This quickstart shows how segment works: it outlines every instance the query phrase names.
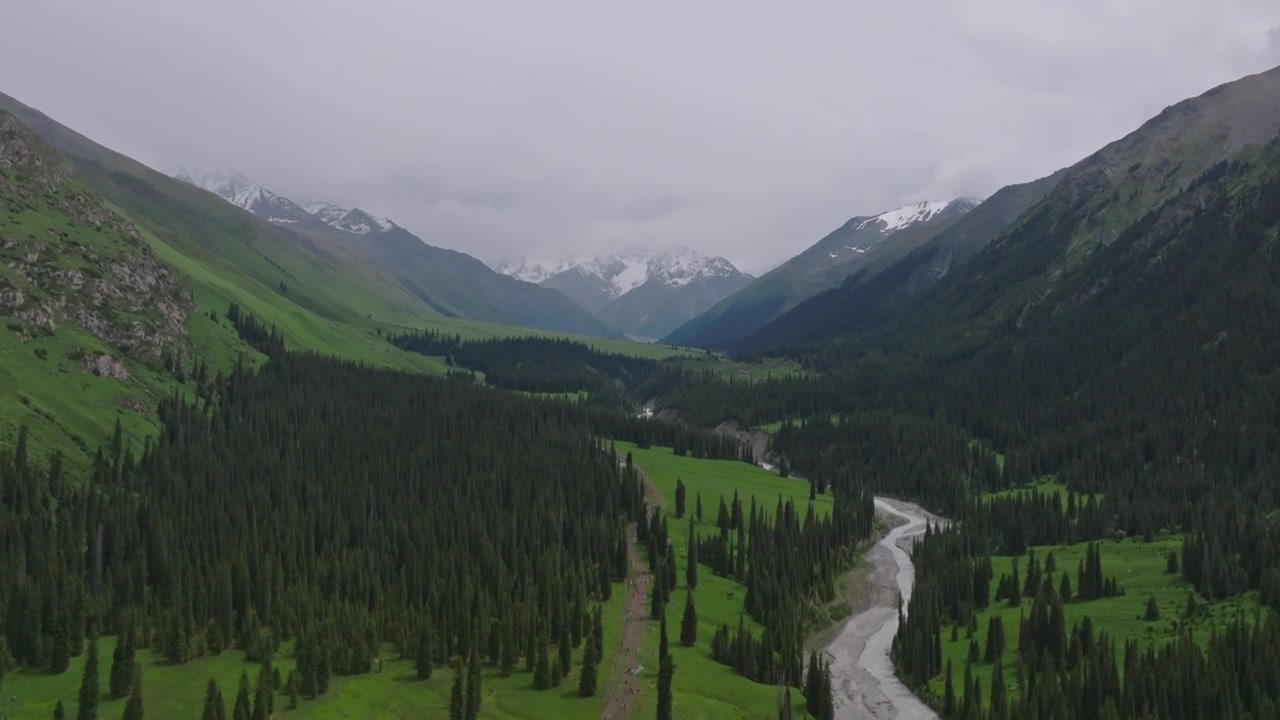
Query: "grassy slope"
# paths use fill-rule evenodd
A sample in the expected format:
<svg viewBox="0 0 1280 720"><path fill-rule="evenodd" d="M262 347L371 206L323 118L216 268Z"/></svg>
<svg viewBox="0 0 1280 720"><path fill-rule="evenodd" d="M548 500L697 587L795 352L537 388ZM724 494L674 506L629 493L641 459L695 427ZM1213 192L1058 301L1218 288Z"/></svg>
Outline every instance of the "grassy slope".
<svg viewBox="0 0 1280 720"><path fill-rule="evenodd" d="M682 720L769 719L777 718L777 688L749 681L710 657L710 643L718 626L724 622L735 628L743 612L744 585L715 575L705 566L699 566L698 588L693 592L699 618L698 642L691 649L681 646L678 639L685 594L684 573L689 519L674 518L675 481L681 478L687 487L687 513L693 513L699 493L702 497L704 516L697 528L702 535L715 532L715 520L721 495L729 505L736 490L748 513L752 497L771 514L780 496L794 501L802 515L808 504L808 484L777 475L737 461L696 459L676 456L667 448L641 449L632 444L618 442L618 453L632 452L635 465L644 471L666 500L662 511L666 514L678 567L678 587L667 610L669 637L674 657L674 714ZM641 676L647 686L657 686L658 624L651 620L642 645ZM656 695L652 691L640 697L640 710L634 717L652 717ZM814 509L823 516L831 511L831 496L819 496ZM803 717L803 698L793 689L795 717ZM745 618L756 633L762 629L757 623Z"/></svg>
<svg viewBox="0 0 1280 720"><path fill-rule="evenodd" d="M430 718L446 716L453 674L449 668L436 668L428 681L416 681L412 661L396 659L395 650L385 647L382 671L359 676L334 676L328 693L314 700L302 699L297 710L287 711L287 697L278 693L275 701L276 715L301 720L367 720L371 718ZM206 686L211 677L220 682L230 715L241 671L248 671L252 684L258 665L244 662L242 653L229 651L215 657L204 657L179 666L170 665L149 650L139 652L144 674L144 705L148 718L198 717ZM501 678L493 667L484 670L482 718L486 720L542 720L553 717L568 720L597 720L601 711L601 695L586 699L576 695L578 651L573 671L557 689L539 692L531 688L531 673L519 669L511 678ZM73 718L84 657L73 658L69 671L60 675L23 671L6 677L0 708L10 720L47 720L59 698ZM604 689L609 668L620 637L623 585L617 584L611 601L604 608L605 658L600 667L599 688ZM115 638L107 637L100 640L100 679L105 689ZM119 718L125 704L123 700L103 701L98 713L101 718ZM275 663L285 677L294 665L288 645L277 656Z"/></svg>
<svg viewBox="0 0 1280 720"><path fill-rule="evenodd" d="M1166 574L1166 555L1181 548L1181 538L1172 535L1148 543L1138 539L1103 542L1101 547L1103 575L1116 578L1126 593L1122 596L1085 602L1074 601L1064 606L1068 629L1089 615L1096 631L1104 631L1114 639L1119 652L1127 639L1134 639L1145 645L1167 642L1178 636L1181 615L1191 586L1180 574ZM974 634L980 649L984 648L989 618L997 614L1002 617L1006 638L1003 670L1007 689L1016 694L1017 679L1014 658L1018 644L1020 615L1030 610L1031 598L1025 597L1021 608L1009 608L1005 602L997 603L979 616L978 631ZM1198 640L1206 640L1212 627L1222 627L1242 611L1250 611L1258 606L1255 594L1211 604L1206 613L1191 623L1191 631ZM1073 592L1076 588L1076 568L1085 556L1086 543L1066 546L1034 548L1042 566L1049 551L1054 553L1057 569L1053 575L1056 588L1064 571L1070 575ZM943 659L953 663L957 696L963 692L963 671L970 643L962 626L955 642L950 641L949 629L943 631ZM992 665L981 663L974 666L974 678L981 678L985 704L991 685ZM996 556L993 560L993 593L1001 575L1011 573L1012 558ZM1148 597L1156 597L1162 619L1151 623L1143 620ZM941 699L945 680L945 673L929 683L931 692ZM1019 570L1025 580L1026 558L1020 558Z"/></svg>

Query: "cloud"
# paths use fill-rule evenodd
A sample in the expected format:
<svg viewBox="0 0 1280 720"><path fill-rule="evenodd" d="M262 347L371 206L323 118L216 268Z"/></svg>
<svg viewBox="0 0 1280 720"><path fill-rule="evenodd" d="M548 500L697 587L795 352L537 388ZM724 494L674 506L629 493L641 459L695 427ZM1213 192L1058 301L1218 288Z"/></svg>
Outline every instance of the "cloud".
<svg viewBox="0 0 1280 720"><path fill-rule="evenodd" d="M408 0L226 0L213 6L145 0L16 1L5 12L5 42L0 44L0 88L105 144L157 167L232 168L286 195L354 205L388 216L432 242L491 258L505 255L578 256L622 247L683 245L722 255L756 273L800 251L854 214L868 214L920 199L989 194L1004 184L1027 181L1078 160L1176 101L1280 61L1279 9L1272 0L1083 0L1067 5L994 0L864 3L818 0L801 8L763 1L621 4L574 0L535 3L419 3Z"/></svg>

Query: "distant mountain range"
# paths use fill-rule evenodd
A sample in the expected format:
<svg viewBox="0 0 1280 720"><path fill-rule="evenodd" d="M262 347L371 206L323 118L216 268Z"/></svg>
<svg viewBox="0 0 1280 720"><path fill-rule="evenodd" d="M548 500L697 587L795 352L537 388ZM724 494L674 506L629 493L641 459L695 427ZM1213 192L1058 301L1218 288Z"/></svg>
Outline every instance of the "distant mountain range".
<svg viewBox="0 0 1280 720"><path fill-rule="evenodd" d="M635 338L650 339L661 337L751 281L752 276L741 272L726 258L702 255L692 250L680 248L672 251L632 251L598 256L584 261L544 261L521 258L507 259L493 264L495 270L558 290L582 307L594 313L610 327Z"/></svg>
<svg viewBox="0 0 1280 720"><path fill-rule="evenodd" d="M612 334L607 325L567 300L563 294L494 272L477 259L460 252L431 246L396 223L358 208L349 209L325 202L300 203L270 190L235 172L190 173L182 170L175 177L210 192L272 224L305 238L311 246L339 253L355 253L393 279L435 311L449 317L485 320L542 329L598 335Z"/></svg>
<svg viewBox="0 0 1280 720"><path fill-rule="evenodd" d="M855 217L786 263L758 278L666 336L665 342L721 349L732 348L745 337L810 297L839 283L862 268L883 265L901 257L928 240L978 205L978 201L969 197L954 200L919 202L875 215Z"/></svg>

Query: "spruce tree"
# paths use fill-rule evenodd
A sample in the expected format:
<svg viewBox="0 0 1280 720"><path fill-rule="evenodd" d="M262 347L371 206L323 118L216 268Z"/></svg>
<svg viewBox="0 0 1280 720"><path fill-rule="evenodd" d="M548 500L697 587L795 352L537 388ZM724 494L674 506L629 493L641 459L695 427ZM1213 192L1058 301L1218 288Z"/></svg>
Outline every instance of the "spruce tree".
<svg viewBox="0 0 1280 720"><path fill-rule="evenodd" d="M426 680L430 678L432 673L432 666L430 657L432 645L430 627L424 623L419 634L415 656L415 661L416 675L419 680Z"/></svg>
<svg viewBox="0 0 1280 720"><path fill-rule="evenodd" d="M52 633L49 648L49 671L53 674L60 674L67 671L70 662L71 652L71 646L70 629L64 617L59 617L53 622Z"/></svg>
<svg viewBox="0 0 1280 720"><path fill-rule="evenodd" d="M681 644L687 647L691 647L696 643L698 620L692 592L692 590L686 589L686 602L681 622L680 637Z"/></svg>
<svg viewBox="0 0 1280 720"><path fill-rule="evenodd" d="M792 720L792 705L791 690L789 686L785 688L780 704L778 716L779 720Z"/></svg>
<svg viewBox="0 0 1280 720"><path fill-rule="evenodd" d="M686 561L686 584L688 588L696 589L698 580L697 566L698 562L698 540L697 535L694 529L693 519L691 517L687 534L688 542Z"/></svg>
<svg viewBox="0 0 1280 720"><path fill-rule="evenodd" d="M686 488L681 478L677 478L675 493L675 511L674 516L679 519L684 517L686 500Z"/></svg>
<svg viewBox="0 0 1280 720"><path fill-rule="evenodd" d="M943 717L950 717L954 715L956 708L956 703L955 690L953 682L953 670L951 660L948 658L945 674L945 680L943 704Z"/></svg>
<svg viewBox="0 0 1280 720"><path fill-rule="evenodd" d="M674 669L673 660L668 649L667 626L664 612L660 624L660 632L659 669L657 687L658 694L656 716L657 720L673 720L672 684Z"/></svg>
<svg viewBox="0 0 1280 720"><path fill-rule="evenodd" d="M61 700L58 700L53 711L53 720L65 720L65 709Z"/></svg>
<svg viewBox="0 0 1280 720"><path fill-rule="evenodd" d="M207 685L202 720L225 720L225 712L220 689L216 681L211 678Z"/></svg>
<svg viewBox="0 0 1280 720"><path fill-rule="evenodd" d="M466 712L465 683L464 678L465 670L461 665L455 669L454 678L451 693L449 711L449 720L466 720Z"/></svg>
<svg viewBox="0 0 1280 720"><path fill-rule="evenodd" d="M550 665L546 645L540 638L534 639L538 646L536 650L537 658L534 669L533 676L533 687L537 690L544 690L551 686L550 675Z"/></svg>
<svg viewBox="0 0 1280 720"><path fill-rule="evenodd" d="M111 698L116 699L124 697L130 693L130 686L135 658L135 632L132 619L132 614L129 612L118 636L109 677L109 693Z"/></svg>
<svg viewBox="0 0 1280 720"><path fill-rule="evenodd" d="M579 696L586 697L594 696L597 684L597 674L596 670L597 660L595 654L594 632L592 632L584 642L583 657L581 662L578 686Z"/></svg>
<svg viewBox="0 0 1280 720"><path fill-rule="evenodd" d="M79 693L79 703L77 711L77 720L96 720L100 694L98 667L98 641L96 635L91 638L88 653L84 667Z"/></svg>
<svg viewBox="0 0 1280 720"><path fill-rule="evenodd" d="M694 518L699 525L702 521L703 515L703 508L700 493L696 494L696 500Z"/></svg>
<svg viewBox="0 0 1280 720"><path fill-rule="evenodd" d="M142 675L141 666L135 662L132 673L130 693L123 712L123 720L143 720L144 715L143 711L142 692Z"/></svg>
<svg viewBox="0 0 1280 720"><path fill-rule="evenodd" d="M567 624L562 623L562 627L560 637L558 641L558 657L562 675L568 675L571 669L572 646L570 640L570 633Z"/></svg>
<svg viewBox="0 0 1280 720"><path fill-rule="evenodd" d="M466 720L476 720L480 711L482 699L482 682L480 665L477 651L473 649L469 656L466 684L466 711L465 716Z"/></svg>
<svg viewBox="0 0 1280 720"><path fill-rule="evenodd" d="M252 720L252 710L249 692L249 680L246 672L242 671L239 682L237 694L232 716L232 720Z"/></svg>

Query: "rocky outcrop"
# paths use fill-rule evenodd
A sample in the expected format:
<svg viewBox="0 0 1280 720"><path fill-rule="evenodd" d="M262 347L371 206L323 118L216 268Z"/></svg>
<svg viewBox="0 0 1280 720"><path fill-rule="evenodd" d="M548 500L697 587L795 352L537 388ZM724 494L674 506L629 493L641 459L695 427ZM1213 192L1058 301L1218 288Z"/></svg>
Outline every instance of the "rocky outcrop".
<svg viewBox="0 0 1280 720"><path fill-rule="evenodd" d="M153 362L185 339L185 319L191 310L191 297L159 261L136 227L75 181L62 158L8 113L0 112L0 260L7 272L0 272L0 312L17 320L6 324L22 341L55 333L64 322L78 326L118 352L85 360L86 368L97 375L125 380L129 376L121 357Z"/></svg>

